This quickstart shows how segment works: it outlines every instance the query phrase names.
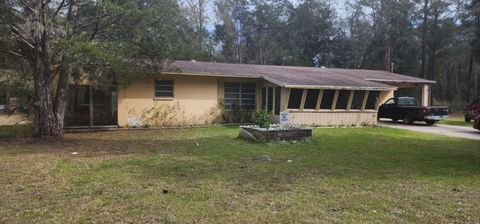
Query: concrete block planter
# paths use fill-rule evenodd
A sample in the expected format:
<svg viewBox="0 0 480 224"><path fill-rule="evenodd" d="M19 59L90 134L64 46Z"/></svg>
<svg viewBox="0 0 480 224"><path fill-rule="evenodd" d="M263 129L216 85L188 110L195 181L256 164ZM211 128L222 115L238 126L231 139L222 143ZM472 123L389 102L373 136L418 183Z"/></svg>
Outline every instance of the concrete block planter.
<svg viewBox="0 0 480 224"><path fill-rule="evenodd" d="M239 136L242 138L255 141L261 142L284 141L302 141L306 140L311 139L312 135L312 128L296 127L287 127L273 126L267 129L265 128L260 128L257 126L240 126Z"/></svg>

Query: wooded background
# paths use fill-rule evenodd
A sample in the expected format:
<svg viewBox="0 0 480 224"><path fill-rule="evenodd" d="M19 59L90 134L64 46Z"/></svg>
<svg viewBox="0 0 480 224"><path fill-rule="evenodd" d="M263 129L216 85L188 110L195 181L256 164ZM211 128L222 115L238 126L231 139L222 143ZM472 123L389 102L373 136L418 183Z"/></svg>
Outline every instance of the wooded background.
<svg viewBox="0 0 480 224"><path fill-rule="evenodd" d="M53 77L64 71L66 77L75 76L80 69L89 72L96 80L129 80L139 74L157 71L162 68L153 66L166 59L173 59L244 63L307 66L324 66L330 68L347 68L391 70L398 73L430 79L437 81L432 90L435 104L446 104L453 110L460 110L464 104L472 100L480 94L479 80L480 42L479 0L349 0L340 8L332 6L332 1L321 0L90 0L5 0L0 3L0 65L2 89L35 99L35 80L39 77L37 61L50 68ZM39 45L47 48L35 48L38 58L31 58L32 51L28 48ZM0 99L5 100L5 91L1 91Z"/></svg>

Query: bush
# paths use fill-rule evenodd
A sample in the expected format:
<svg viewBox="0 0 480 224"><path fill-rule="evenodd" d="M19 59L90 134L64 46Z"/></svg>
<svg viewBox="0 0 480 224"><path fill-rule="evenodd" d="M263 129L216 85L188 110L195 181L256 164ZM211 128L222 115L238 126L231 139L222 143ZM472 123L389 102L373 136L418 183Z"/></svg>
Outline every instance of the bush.
<svg viewBox="0 0 480 224"><path fill-rule="evenodd" d="M231 106L227 110L224 105L222 100L219 100L218 106L217 107L221 109L221 122L229 124L234 123L244 124L248 123L252 123L254 122L253 117L253 112L249 110L242 109L236 105Z"/></svg>
<svg viewBox="0 0 480 224"><path fill-rule="evenodd" d="M270 119L271 115L270 112L264 111L266 110L262 110L258 112L255 112L254 117L255 124L262 128L269 128L270 126Z"/></svg>

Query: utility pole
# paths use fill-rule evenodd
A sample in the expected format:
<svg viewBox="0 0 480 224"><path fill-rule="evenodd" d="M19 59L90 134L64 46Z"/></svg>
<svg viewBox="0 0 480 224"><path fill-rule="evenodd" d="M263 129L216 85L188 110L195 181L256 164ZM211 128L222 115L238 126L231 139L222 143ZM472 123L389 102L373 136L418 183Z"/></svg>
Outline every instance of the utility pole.
<svg viewBox="0 0 480 224"><path fill-rule="evenodd" d="M391 49L392 51L391 43L391 39L392 19L392 1L394 0L387 0L387 16L386 20L387 24L386 41L385 56L385 71L391 71Z"/></svg>

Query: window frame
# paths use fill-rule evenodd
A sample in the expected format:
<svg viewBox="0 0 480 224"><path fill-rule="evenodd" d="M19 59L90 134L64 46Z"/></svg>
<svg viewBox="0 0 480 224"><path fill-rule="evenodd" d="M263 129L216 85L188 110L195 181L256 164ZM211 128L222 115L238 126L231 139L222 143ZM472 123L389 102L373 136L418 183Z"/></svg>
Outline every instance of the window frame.
<svg viewBox="0 0 480 224"><path fill-rule="evenodd" d="M319 97L319 101L317 107L318 107L318 111L323 112L331 112L335 111L334 106L336 102L336 98L337 90L333 89L322 89L321 92L321 97ZM326 91L333 91L333 97L331 100L331 102L330 107L329 107L325 109L324 107L322 110L322 105L321 105L324 99L329 99L327 98L326 97Z"/></svg>
<svg viewBox="0 0 480 224"><path fill-rule="evenodd" d="M162 78L156 78L154 82L154 99L161 100L167 100L174 99L175 95L175 87L174 89L175 83L174 79ZM158 85L159 86L164 86L162 87L168 86L166 87L170 86L170 85L161 85L156 83L160 81L171 81L171 91L171 96L159 96L158 97L157 92L170 92L170 91L163 91L157 90Z"/></svg>
<svg viewBox="0 0 480 224"><path fill-rule="evenodd" d="M302 90L298 88L288 88L288 97L286 103L286 110L292 112L370 112L374 112L378 110L379 102L382 92L381 90L375 90L353 89L318 89L320 90L315 109L305 109L305 102L307 95L308 90L314 90L312 89L303 89L301 101L300 108L289 108L288 104L290 101L291 92L293 89ZM347 91L346 95L347 105L346 109L337 109L336 107L339 99L340 91ZM331 99L331 107L322 109L322 101L330 97L326 98L326 91L330 91L329 94L333 92L333 99ZM362 92L364 93L357 97L362 99L360 108L353 109L352 107L356 91L357 92ZM367 104L369 97L372 93L376 95L376 101L373 109L368 109Z"/></svg>
<svg viewBox="0 0 480 224"><path fill-rule="evenodd" d="M366 96L366 100L364 102L365 105L362 107L364 108L363 111L371 112L376 111L378 111L380 102L381 92L380 90L370 90ZM376 101L373 109L367 108L368 104L368 100L370 96L370 94L374 93L376 92L378 93Z"/></svg>
<svg viewBox="0 0 480 224"><path fill-rule="evenodd" d="M336 92L335 93L334 102L332 106L332 110L334 111L338 111L342 112L349 111L349 107L350 107L349 103L351 96L352 90L344 89L338 89L334 91ZM346 95L346 103L345 108L339 109L337 108L339 101L338 102L340 94L341 91L345 91Z"/></svg>
<svg viewBox="0 0 480 224"><path fill-rule="evenodd" d="M349 108L349 110L354 112L363 111L364 109L364 105L366 102L365 95L369 94L367 90L352 90L351 97L350 101L351 101ZM360 107L359 109L355 108L352 108L354 104L355 98L355 94L357 94L357 92L363 92L363 95L361 95L361 102Z"/></svg>
<svg viewBox="0 0 480 224"><path fill-rule="evenodd" d="M223 106L225 110L232 110L232 108L231 107L227 107L227 105L224 100L237 100L234 98L227 98L225 97L227 93L225 90L227 85L227 84L231 84L238 85L239 91L238 93L233 93L239 95L238 102L239 100L239 108L240 110L251 111L256 111L257 109L258 104L257 100L258 102L257 96L258 98L257 84L252 82L224 82L223 85ZM254 100L254 104L245 104L248 106L253 106L252 108L247 110L242 107L242 102L243 98L241 97L245 94L246 95L253 95L253 98L246 98L244 99L250 100ZM243 84L244 85L252 85L255 92L251 93L242 93Z"/></svg>

